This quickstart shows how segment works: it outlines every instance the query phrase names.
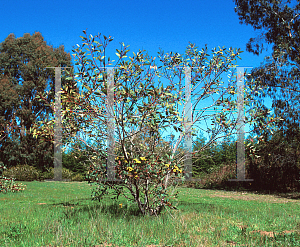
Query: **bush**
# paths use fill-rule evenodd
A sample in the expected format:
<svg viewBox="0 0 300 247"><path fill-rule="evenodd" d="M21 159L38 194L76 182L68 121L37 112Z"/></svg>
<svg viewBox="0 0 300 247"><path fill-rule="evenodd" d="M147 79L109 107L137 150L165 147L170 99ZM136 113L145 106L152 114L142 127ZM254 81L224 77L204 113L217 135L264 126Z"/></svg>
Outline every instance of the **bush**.
<svg viewBox="0 0 300 247"><path fill-rule="evenodd" d="M187 181L185 184L186 187L189 187L198 189L202 188L205 189L218 188L227 187L231 187L231 185L229 181L228 183L228 179L234 179L236 175L236 164L232 163L231 165L227 164L228 165L223 165L217 166L211 169L210 169L209 173L203 173L195 178L198 178L202 180L200 181L195 181L191 182ZM245 175L247 176L247 171Z"/></svg>
<svg viewBox="0 0 300 247"><path fill-rule="evenodd" d="M54 174L53 169L52 171L50 167L50 170L42 173L42 179L53 179L54 178Z"/></svg>
<svg viewBox="0 0 300 247"><path fill-rule="evenodd" d="M82 175L81 174L77 174L75 175L70 179L73 181L81 181L79 182L84 181L84 179Z"/></svg>
<svg viewBox="0 0 300 247"><path fill-rule="evenodd" d="M20 184L15 184L14 181L16 179L12 178L7 178L3 176L2 175L4 170L7 169L4 165L3 162L0 162L0 192L5 192L3 193L9 192L13 192L22 191L26 189L26 185Z"/></svg>
<svg viewBox="0 0 300 247"><path fill-rule="evenodd" d="M73 176L74 178L74 173L68 169L64 168L62 168L62 178L65 179L72 179ZM52 166L48 171L43 173L42 176L43 179L53 179L54 177L54 169Z"/></svg>
<svg viewBox="0 0 300 247"><path fill-rule="evenodd" d="M255 179L253 189L258 190L266 190L282 192L286 193L293 189L295 191L300 189L299 177L300 171L300 148L299 144L300 134L296 135L297 133L286 135L281 131L279 130L270 137L266 138L266 142L255 143L255 147L257 151L258 158L250 157L250 150L247 145L245 150L247 157L246 161L249 165L249 169L250 177Z"/></svg>
<svg viewBox="0 0 300 247"><path fill-rule="evenodd" d="M72 143L70 147L71 148L70 152L66 153L62 153L62 166L77 174L78 173L82 175L84 177L86 174L89 168L90 160L89 162L88 156L95 155L93 150L89 147L84 144L80 141L74 143ZM99 150L103 149L100 144L97 148L93 143L94 148L95 148ZM81 151L78 150L79 147Z"/></svg>
<svg viewBox="0 0 300 247"><path fill-rule="evenodd" d="M18 181L30 181L39 180L39 179L41 175L40 173L35 167L27 165L18 165L14 167L11 167L10 169L3 171L3 176L9 178L13 178Z"/></svg>

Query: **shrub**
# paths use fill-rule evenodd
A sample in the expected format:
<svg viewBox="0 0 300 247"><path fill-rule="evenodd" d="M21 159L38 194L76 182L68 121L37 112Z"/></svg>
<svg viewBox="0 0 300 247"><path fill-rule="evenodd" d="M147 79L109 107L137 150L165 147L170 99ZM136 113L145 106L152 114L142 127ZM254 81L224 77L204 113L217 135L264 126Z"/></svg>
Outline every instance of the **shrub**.
<svg viewBox="0 0 300 247"><path fill-rule="evenodd" d="M82 175L81 174L77 174L73 176L71 180L74 181L81 181L79 182L84 181L84 179Z"/></svg>
<svg viewBox="0 0 300 247"><path fill-rule="evenodd" d="M246 161L249 165L249 172L251 177L256 179L252 189L259 190L266 190L282 192L286 193L290 190L299 190L300 188L299 178L300 168L300 155L299 136L292 132L290 135L285 135L279 130L272 135L269 139L265 138L267 141L253 144L258 151L256 153L259 157L250 157L251 153L249 148L247 145L245 150L247 157Z"/></svg>
<svg viewBox="0 0 300 247"><path fill-rule="evenodd" d="M22 191L26 189L26 185L22 185L22 182L19 186L19 184L15 184L14 181L16 179L12 178L7 178L3 176L2 175L4 170L7 169L4 165L3 162L0 162L0 193L3 192L13 192Z"/></svg>
<svg viewBox="0 0 300 247"><path fill-rule="evenodd" d="M62 177L65 179L71 179L74 175L74 173L68 169L64 168L62 170Z"/></svg>
<svg viewBox="0 0 300 247"><path fill-rule="evenodd" d="M41 174L40 173L35 167L27 165L18 165L7 170L3 172L3 176L9 178L13 178L18 181L30 181L39 180Z"/></svg>
<svg viewBox="0 0 300 247"><path fill-rule="evenodd" d="M68 169L64 168L62 168L62 178L65 179L72 179L73 176L74 178L74 173ZM54 177L54 169L52 166L48 171L43 173L42 175L43 179L53 179Z"/></svg>
<svg viewBox="0 0 300 247"><path fill-rule="evenodd" d="M52 170L50 169L51 170L42 173L42 179L53 179L54 178L54 174Z"/></svg>
<svg viewBox="0 0 300 247"><path fill-rule="evenodd" d="M186 187L197 188L195 189L206 188L214 188L223 187L221 186L227 187L231 185L228 181L228 179L230 179L235 178L236 174L235 167L236 169L236 165L232 163L231 165L224 165L216 166L210 169L208 173L203 173L199 176L196 177L201 179L201 181L195 181L191 182L187 181L185 184ZM246 175L247 177L247 173L246 171Z"/></svg>

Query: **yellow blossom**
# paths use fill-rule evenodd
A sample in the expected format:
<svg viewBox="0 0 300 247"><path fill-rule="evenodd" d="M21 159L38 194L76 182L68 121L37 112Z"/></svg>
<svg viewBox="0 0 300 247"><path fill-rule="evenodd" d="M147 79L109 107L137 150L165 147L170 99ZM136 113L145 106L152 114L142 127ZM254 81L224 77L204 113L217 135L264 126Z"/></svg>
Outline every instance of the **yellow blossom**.
<svg viewBox="0 0 300 247"><path fill-rule="evenodd" d="M140 159L145 161L147 159L144 157L140 157Z"/></svg>
<svg viewBox="0 0 300 247"><path fill-rule="evenodd" d="M171 165L169 164L165 164L165 166L169 167Z"/></svg>
<svg viewBox="0 0 300 247"><path fill-rule="evenodd" d="M132 171L134 169L131 167L127 167L127 170Z"/></svg>
<svg viewBox="0 0 300 247"><path fill-rule="evenodd" d="M119 204L120 208L122 208L122 204L123 203Z"/></svg>
<svg viewBox="0 0 300 247"><path fill-rule="evenodd" d="M135 163L141 163L138 159L134 159L133 160L137 162Z"/></svg>
<svg viewBox="0 0 300 247"><path fill-rule="evenodd" d="M137 176L136 174L135 179L138 178L138 174Z"/></svg>

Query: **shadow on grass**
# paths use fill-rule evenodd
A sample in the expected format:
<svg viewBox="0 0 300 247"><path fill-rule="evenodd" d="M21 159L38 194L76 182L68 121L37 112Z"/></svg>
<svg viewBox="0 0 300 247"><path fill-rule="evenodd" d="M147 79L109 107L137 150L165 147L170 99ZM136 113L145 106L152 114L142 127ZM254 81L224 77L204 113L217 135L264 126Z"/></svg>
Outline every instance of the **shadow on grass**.
<svg viewBox="0 0 300 247"><path fill-rule="evenodd" d="M94 218L99 217L99 214L117 219L121 218L129 221L136 217L141 218L141 219L145 217L140 211L137 205L135 204L130 205L122 204L122 208L119 203L114 201L112 203L95 201L95 202L88 204L84 202L91 202L91 198L86 198L82 199L76 199L65 202L48 204L46 205L51 206L62 206L67 209L64 213L64 218L69 220L72 219L73 221L80 220L78 216L82 214L84 215L88 214L90 216ZM207 203L203 203L178 201L176 204L177 209L181 212L195 211L196 212L203 209L210 212L220 210L220 205L217 206L213 204ZM164 207L159 216L163 216L168 215L167 211ZM169 210L171 213L178 210ZM154 218L156 216L148 216Z"/></svg>
<svg viewBox="0 0 300 247"><path fill-rule="evenodd" d="M273 191L267 190L255 191L251 191L251 190L249 191L255 194L268 195L272 195L283 198L290 199L299 200L300 198L300 192L287 192Z"/></svg>
<svg viewBox="0 0 300 247"><path fill-rule="evenodd" d="M134 204L130 206L122 203L122 208L118 202L112 201L112 203L105 202L92 201L91 198L84 198L82 199L76 199L65 202L56 203L48 204L48 206L62 206L67 208L68 210L64 213L66 218L72 218L76 219L79 214L89 214L90 216L97 217L99 216L99 214L112 216L112 217L117 219L120 218L127 218L128 220L133 217L143 217L143 215L140 211L138 207Z"/></svg>

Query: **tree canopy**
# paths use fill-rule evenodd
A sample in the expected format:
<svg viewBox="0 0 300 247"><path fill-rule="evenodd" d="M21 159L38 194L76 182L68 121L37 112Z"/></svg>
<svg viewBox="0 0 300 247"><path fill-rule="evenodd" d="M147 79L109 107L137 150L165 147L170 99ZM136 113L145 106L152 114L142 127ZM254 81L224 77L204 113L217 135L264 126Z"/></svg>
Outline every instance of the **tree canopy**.
<svg viewBox="0 0 300 247"><path fill-rule="evenodd" d="M21 38L16 38L14 34L10 34L0 45L0 102L0 129L1 133L0 158L8 167L19 163L32 165L37 164L42 166L46 164L53 163L53 143L40 138L36 141L28 131L35 121L48 118L53 112L50 106L37 100L37 94L46 92L47 86L50 92L46 98L49 103L55 101L55 74L54 69L48 69L45 67L67 67L71 66L71 57L69 53L65 52L63 44L58 49L48 45L42 36L40 32L36 32L32 35L25 33ZM62 85L66 85L66 81L62 78ZM16 123L19 119L19 124Z"/></svg>
<svg viewBox="0 0 300 247"><path fill-rule="evenodd" d="M279 122L277 127L288 134L292 134L291 129L297 129L299 121L299 112L297 109L299 102L300 52L300 34L299 30L300 20L300 2L295 3L290 1L245 0L235 0L236 6L235 11L238 15L241 23L252 25L255 30L259 30L262 32L256 37L250 39L246 46L247 51L257 55L261 54L264 49L266 44L272 45L272 55L266 57L264 62L258 67L252 70L250 78L255 80L256 86L267 86L267 92L261 95L256 95L260 102L262 102L262 97L268 95L273 98L273 102L272 107L274 107L277 116L282 116L284 122Z"/></svg>
<svg viewBox="0 0 300 247"><path fill-rule="evenodd" d="M300 132L299 122L300 118L299 109L299 95L300 91L299 87L300 69L300 34L299 30L300 22L300 1L264 0L233 0L236 4L235 12L237 13L242 24L250 25L256 30L261 31L258 36L250 39L246 45L247 51L257 55L261 54L267 47L266 45L272 45L272 50L271 55L267 56L261 65L253 69L248 79L253 80L256 87L260 86L265 88L264 93L260 95L256 94L256 103L260 104L264 101L263 98L267 95L273 99L272 106L275 112L275 116L281 117L282 121L278 122L274 131L262 128L262 125L268 120L261 118L259 123L254 126L256 134L268 141L258 145L259 150L260 162L258 160L250 162L251 169L257 172L251 174L259 180L258 174L262 174L269 173L269 178L267 175L261 177L261 181L265 184L269 184L282 186L283 181L296 181L294 175L300 172L299 161L299 154ZM271 168L277 172L273 172L271 177L269 172ZM261 109L268 110L263 104Z"/></svg>

